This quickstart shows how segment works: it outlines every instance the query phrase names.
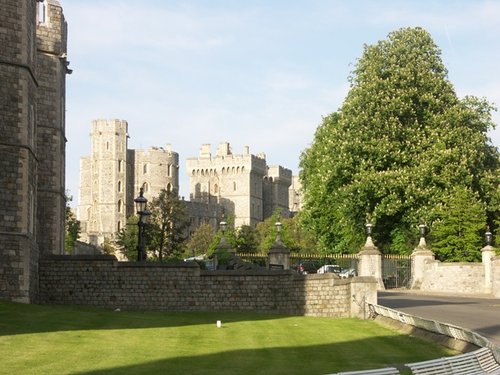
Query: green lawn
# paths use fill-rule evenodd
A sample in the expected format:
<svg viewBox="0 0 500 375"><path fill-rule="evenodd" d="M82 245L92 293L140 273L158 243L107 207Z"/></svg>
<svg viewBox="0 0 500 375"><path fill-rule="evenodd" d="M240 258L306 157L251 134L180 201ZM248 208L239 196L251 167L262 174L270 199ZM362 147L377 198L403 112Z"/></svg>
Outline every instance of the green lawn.
<svg viewBox="0 0 500 375"><path fill-rule="evenodd" d="M282 316L247 313L213 312L202 313L120 312L76 306L48 306L26 305L0 301L0 374L232 374L323 374L336 371L374 368L429 359L452 354L447 349L385 328L374 322L361 320ZM216 320L222 320L222 328L216 328Z"/></svg>

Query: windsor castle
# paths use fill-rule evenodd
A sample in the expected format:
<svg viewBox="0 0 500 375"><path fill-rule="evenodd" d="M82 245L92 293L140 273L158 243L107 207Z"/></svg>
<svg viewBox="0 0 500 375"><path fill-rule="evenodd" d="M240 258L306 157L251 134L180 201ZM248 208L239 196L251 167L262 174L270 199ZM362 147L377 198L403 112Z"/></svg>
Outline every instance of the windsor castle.
<svg viewBox="0 0 500 375"><path fill-rule="evenodd" d="M128 149L128 125L125 120L96 120L92 121L91 140L91 155L80 159L80 187L77 217L82 226L81 240L96 245L102 244L105 238L112 238L125 226L127 217L134 214L134 198L142 187L145 196L149 200L158 195L161 189L174 190L179 191L179 155L168 146L139 150ZM268 166L265 154L252 155L246 146L241 154L233 154L229 143L222 142L213 155L210 144L201 145L199 157L187 157L186 168L190 180L189 199L186 203L190 219L190 234L202 223L208 223L215 229L223 217L233 216L236 228L243 225L254 225L271 216L277 208L287 215L300 207L298 179L293 177L290 170L281 166Z"/></svg>
<svg viewBox="0 0 500 375"><path fill-rule="evenodd" d="M0 130L0 187L0 298L23 302L37 302L39 297L40 260L64 253L64 229L66 202L65 187L66 127L66 76L72 73L67 56L67 25L61 5L58 0L3 0L0 5ZM179 189L179 155L167 146L141 150L128 150L127 122L120 120L97 120L92 123L92 137L91 156L81 159L81 183L77 215L82 223L82 239L90 243L102 243L106 237L111 237L125 225L127 217L134 214L133 201L141 186L149 200L162 189ZM253 224L267 217L277 208L296 211L300 205L296 180L287 168L267 166L264 154L251 155L247 148L242 154L233 154L228 143L222 143L213 156L209 145L203 145L199 157L186 160L190 178L190 199L187 203L191 222L191 232L202 223L209 223L215 228L224 215L234 215L236 225Z"/></svg>

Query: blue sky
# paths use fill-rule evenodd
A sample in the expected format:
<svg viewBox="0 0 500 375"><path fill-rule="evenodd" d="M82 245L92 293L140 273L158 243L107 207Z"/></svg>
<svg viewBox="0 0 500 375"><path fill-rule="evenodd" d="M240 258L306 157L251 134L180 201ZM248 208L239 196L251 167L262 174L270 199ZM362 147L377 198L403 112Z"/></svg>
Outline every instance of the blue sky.
<svg viewBox="0 0 500 375"><path fill-rule="evenodd" d="M247 144L252 154L265 152L269 165L281 164L297 174L300 154L312 142L315 130L324 116L340 108L348 90L347 77L363 51L363 46L386 38L388 33L401 27L420 26L429 31L442 52L442 58L459 97L474 95L500 105L500 1L467 0L455 1L388 1L334 1L262 1L60 0L68 23L68 58L74 71L67 79L67 188L74 197L73 206L78 202L79 158L90 154L90 122L98 118L120 118L129 122L129 148L172 145L173 150L179 153L181 195L189 197L185 158L198 156L201 144L211 143L213 151L221 141L231 142L233 153L241 153ZM500 148L500 128L489 133L494 144ZM494 121L500 124L500 114L494 113Z"/></svg>

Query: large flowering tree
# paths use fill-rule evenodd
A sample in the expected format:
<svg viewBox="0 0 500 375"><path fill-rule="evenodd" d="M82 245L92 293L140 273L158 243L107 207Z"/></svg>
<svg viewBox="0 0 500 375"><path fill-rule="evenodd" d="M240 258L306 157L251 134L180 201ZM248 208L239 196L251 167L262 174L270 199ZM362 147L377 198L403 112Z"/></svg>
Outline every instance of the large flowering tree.
<svg viewBox="0 0 500 375"><path fill-rule="evenodd" d="M341 108L325 118L317 130L312 144L301 156L301 177L305 200L305 207L301 217L304 225L314 231L324 252L356 252L364 239L363 225L367 214L371 215L376 226L374 236L379 247L385 252L407 253L414 246L419 222L424 220L431 228L436 222L441 229L447 218L447 207L461 200L453 196L454 192L469 192L467 205L478 207L485 225L498 222L500 206L499 173L500 160L498 150L492 146L486 132L493 126L490 112L494 109L486 100L469 97L459 100L447 76L447 71L441 59L440 51L426 31L420 28L405 28L390 33L387 39L366 46L350 77L350 90ZM475 237L481 235L474 217ZM468 225L465 216L461 225Z"/></svg>

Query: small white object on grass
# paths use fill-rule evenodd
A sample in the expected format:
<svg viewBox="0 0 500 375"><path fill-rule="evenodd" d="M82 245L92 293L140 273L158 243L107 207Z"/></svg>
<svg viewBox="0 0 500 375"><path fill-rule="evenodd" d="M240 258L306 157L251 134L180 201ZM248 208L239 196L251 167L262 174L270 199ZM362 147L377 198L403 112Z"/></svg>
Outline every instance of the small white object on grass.
<svg viewBox="0 0 500 375"><path fill-rule="evenodd" d="M220 320L217 320L216 324L217 328L221 328L222 324Z"/></svg>

